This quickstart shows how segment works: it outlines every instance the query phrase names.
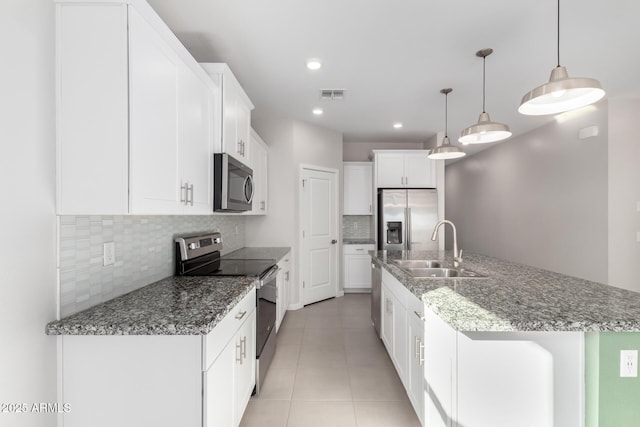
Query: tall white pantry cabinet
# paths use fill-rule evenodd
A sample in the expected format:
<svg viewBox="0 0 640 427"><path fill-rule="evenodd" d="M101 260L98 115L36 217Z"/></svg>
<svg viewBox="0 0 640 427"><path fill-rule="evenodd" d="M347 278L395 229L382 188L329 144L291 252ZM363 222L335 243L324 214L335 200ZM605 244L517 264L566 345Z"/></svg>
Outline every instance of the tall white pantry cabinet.
<svg viewBox="0 0 640 427"><path fill-rule="evenodd" d="M57 199L57 214L203 214L212 212L212 157L216 115L214 111L219 89L145 1L74 2L66 0L56 2Z"/></svg>

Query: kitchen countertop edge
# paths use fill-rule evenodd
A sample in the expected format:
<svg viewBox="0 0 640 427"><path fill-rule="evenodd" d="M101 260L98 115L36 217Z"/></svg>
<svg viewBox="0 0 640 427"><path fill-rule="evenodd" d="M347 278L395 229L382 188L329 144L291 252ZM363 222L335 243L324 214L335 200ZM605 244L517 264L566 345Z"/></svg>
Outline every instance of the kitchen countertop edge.
<svg viewBox="0 0 640 427"><path fill-rule="evenodd" d="M480 279L475 278L445 279L414 278L390 261L397 259L430 259L451 260L450 252L423 252L413 253L406 251L370 251L373 262L383 267L414 295L423 301L426 306L454 329L461 332L533 332L540 331L593 332L640 332L640 293L634 292L520 264L475 254L466 254L464 266L488 277ZM561 301L549 300L553 296L560 296ZM597 298L608 299L606 304L598 302ZM579 289L580 285L584 287L584 292L571 292ZM514 277L510 279L509 273L513 273Z"/></svg>

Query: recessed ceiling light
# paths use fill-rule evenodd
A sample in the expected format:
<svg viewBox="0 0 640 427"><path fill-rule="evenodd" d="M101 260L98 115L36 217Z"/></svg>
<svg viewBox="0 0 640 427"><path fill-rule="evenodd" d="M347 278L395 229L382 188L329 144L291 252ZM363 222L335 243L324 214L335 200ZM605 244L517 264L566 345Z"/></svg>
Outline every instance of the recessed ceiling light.
<svg viewBox="0 0 640 427"><path fill-rule="evenodd" d="M313 109L312 113L315 115L322 115L323 113L323 109L319 108L314 108L316 109Z"/></svg>
<svg viewBox="0 0 640 427"><path fill-rule="evenodd" d="M395 129L399 129L403 127L403 124L399 122L397 122L393 124L393 126Z"/></svg>
<svg viewBox="0 0 640 427"><path fill-rule="evenodd" d="M322 64L320 60L318 59L308 59L306 63L307 68L311 70L317 70L321 68L322 66Z"/></svg>

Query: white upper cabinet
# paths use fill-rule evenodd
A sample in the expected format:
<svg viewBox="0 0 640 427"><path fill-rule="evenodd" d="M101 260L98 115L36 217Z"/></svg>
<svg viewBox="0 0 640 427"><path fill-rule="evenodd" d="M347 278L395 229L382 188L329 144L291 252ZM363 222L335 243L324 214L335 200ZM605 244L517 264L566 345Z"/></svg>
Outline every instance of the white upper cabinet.
<svg viewBox="0 0 640 427"><path fill-rule="evenodd" d="M119 1L88 3L57 1L56 19L57 33L56 44L57 66L56 70L57 134L57 213L63 214L200 214L212 212L212 153L214 130L213 102L219 89L149 6L143 2L136 2L135 6Z"/></svg>
<svg viewBox="0 0 640 427"><path fill-rule="evenodd" d="M216 118L222 125L221 133L214 145L214 151L226 153L250 166L250 127L251 111L254 107L250 100L226 63L202 63L201 66L222 89L221 110L215 114L220 114L220 118Z"/></svg>
<svg viewBox="0 0 640 427"><path fill-rule="evenodd" d="M343 191L344 200L343 203L343 215L372 215L373 211L372 194L373 196L373 164L370 162L344 162L343 167L344 186Z"/></svg>
<svg viewBox="0 0 640 427"><path fill-rule="evenodd" d="M422 150L400 151L398 150L375 150L376 188L436 188L436 165L434 161L427 158L428 150Z"/></svg>
<svg viewBox="0 0 640 427"><path fill-rule="evenodd" d="M253 171L254 190L254 194L252 202L252 209L248 214L259 215L263 215L267 214L268 184L268 147L255 131L251 129L250 139L249 137L251 156L250 166Z"/></svg>

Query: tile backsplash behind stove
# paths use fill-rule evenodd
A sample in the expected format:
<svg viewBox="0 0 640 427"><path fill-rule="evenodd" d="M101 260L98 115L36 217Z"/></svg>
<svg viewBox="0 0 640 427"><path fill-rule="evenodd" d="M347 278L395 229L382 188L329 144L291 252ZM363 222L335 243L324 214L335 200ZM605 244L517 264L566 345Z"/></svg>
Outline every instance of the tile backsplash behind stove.
<svg viewBox="0 0 640 427"><path fill-rule="evenodd" d="M137 289L174 274L174 236L213 230L221 232L223 239L223 255L245 246L245 218L241 216L225 215L205 215L201 216L59 216L59 262L60 316L64 317ZM115 264L103 267L103 243L114 242L115 250Z"/></svg>

